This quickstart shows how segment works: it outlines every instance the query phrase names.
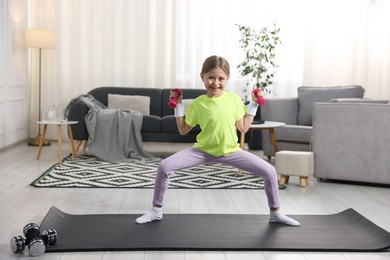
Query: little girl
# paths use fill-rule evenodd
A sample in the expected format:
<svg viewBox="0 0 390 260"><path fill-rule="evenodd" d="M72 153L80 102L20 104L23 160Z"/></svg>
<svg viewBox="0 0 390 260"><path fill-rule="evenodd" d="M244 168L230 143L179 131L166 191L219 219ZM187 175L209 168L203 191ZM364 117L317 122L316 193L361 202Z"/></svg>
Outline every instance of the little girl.
<svg viewBox="0 0 390 260"><path fill-rule="evenodd" d="M200 96L193 101L186 111L182 102L182 96L177 96L176 92L171 91L171 97L177 97L177 106L174 111L178 128L181 135L186 135L194 126L199 125L201 130L196 139L196 143L192 147L176 153L160 162L157 170L152 205L152 209L142 216L136 219L135 223L142 224L158 220L162 220L163 216L162 212L163 200L168 187L169 178L175 171L209 162L224 163L252 173L263 178L267 198L270 211L270 217L269 222L275 222L299 227L299 222L285 215L279 211L279 187L275 168L266 161L255 155L240 148L238 142L237 129L243 134L247 132L257 111L258 105L255 101L257 97L253 94L251 103L246 107L238 95L224 90L230 75L230 65L223 57L211 56L204 61L200 75L208 94Z"/></svg>

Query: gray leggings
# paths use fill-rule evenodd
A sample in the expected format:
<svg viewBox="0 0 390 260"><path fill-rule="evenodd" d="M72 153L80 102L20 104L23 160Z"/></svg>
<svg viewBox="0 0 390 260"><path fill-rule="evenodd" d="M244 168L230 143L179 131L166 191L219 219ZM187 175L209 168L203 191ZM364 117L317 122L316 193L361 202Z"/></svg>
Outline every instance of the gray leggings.
<svg viewBox="0 0 390 260"><path fill-rule="evenodd" d="M226 156L216 157L206 153L196 148L192 147L176 153L160 162L157 171L154 190L153 201L153 206L162 206L163 202L164 196L168 188L169 177L176 171L182 169L210 162L223 163L252 173L263 178L268 204L270 208L279 208L279 187L275 168L269 163L257 156L249 152L242 150L233 153Z"/></svg>

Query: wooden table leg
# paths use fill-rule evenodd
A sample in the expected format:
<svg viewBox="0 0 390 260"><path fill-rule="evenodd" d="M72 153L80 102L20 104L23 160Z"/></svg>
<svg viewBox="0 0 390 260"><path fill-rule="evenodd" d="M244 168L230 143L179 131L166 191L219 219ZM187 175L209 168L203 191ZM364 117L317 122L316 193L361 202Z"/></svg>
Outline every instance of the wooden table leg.
<svg viewBox="0 0 390 260"><path fill-rule="evenodd" d="M243 133L241 133L240 138L240 148L243 149L244 149L245 134Z"/></svg>
<svg viewBox="0 0 390 260"><path fill-rule="evenodd" d="M58 125L58 161L61 162L62 158L62 134L61 125Z"/></svg>
<svg viewBox="0 0 390 260"><path fill-rule="evenodd" d="M37 157L37 160L40 160L40 156L41 154L43 143L45 139L45 136L47 128L47 124L44 124L43 133L42 133L40 141L39 146ZM41 125L37 126L40 127L40 126Z"/></svg>
<svg viewBox="0 0 390 260"><path fill-rule="evenodd" d="M268 131L269 129L269 134L273 147L274 154L276 154L277 151L278 153L278 148L276 139L275 132L274 128L269 128Z"/></svg>
<svg viewBox="0 0 390 260"><path fill-rule="evenodd" d="M75 147L76 151L75 150L76 154L77 154L82 143L82 140L77 140Z"/></svg>
<svg viewBox="0 0 390 260"><path fill-rule="evenodd" d="M71 142L72 152L74 160L76 160L76 152L74 143L72 130L70 125L68 125L68 131L70 142Z"/></svg>

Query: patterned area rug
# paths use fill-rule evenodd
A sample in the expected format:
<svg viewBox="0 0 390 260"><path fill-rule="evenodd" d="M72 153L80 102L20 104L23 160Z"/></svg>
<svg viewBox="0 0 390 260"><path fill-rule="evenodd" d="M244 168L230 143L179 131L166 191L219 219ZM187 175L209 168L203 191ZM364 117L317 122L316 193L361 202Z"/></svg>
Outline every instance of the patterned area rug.
<svg viewBox="0 0 390 260"><path fill-rule="evenodd" d="M82 155L84 156L78 156L76 160L69 156L60 163L55 164L50 168L31 184L33 187L44 187L73 188L77 187L98 188L153 188L156 170L161 158L148 159L143 162L126 163L116 162L115 163L104 161L95 157ZM169 188L192 189L262 189L264 188L262 179L252 174L244 172L242 175L238 175L237 169L224 164L214 163L209 164L205 164L176 172L170 179Z"/></svg>

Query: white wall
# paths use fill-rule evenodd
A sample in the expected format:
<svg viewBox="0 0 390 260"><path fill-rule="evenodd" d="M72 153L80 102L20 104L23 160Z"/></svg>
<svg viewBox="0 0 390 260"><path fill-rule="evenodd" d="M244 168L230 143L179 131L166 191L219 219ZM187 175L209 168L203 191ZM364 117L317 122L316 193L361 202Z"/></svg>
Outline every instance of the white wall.
<svg viewBox="0 0 390 260"><path fill-rule="evenodd" d="M27 113L28 109L27 68L27 50L24 46L24 33L27 23L27 7L26 0L2 0L0 3L0 92L0 149L7 146L20 141L27 140L28 118Z"/></svg>

